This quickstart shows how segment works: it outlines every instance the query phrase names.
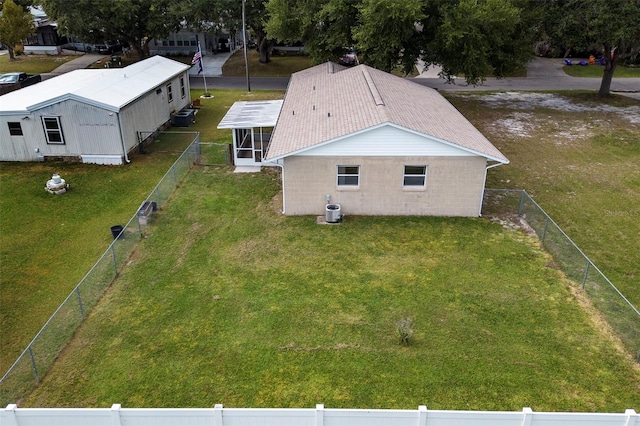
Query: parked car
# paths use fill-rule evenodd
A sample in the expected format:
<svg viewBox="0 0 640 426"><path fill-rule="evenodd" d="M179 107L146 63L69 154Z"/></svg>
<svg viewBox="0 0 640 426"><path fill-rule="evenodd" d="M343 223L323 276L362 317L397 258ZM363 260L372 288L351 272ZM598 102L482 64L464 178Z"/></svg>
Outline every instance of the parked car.
<svg viewBox="0 0 640 426"><path fill-rule="evenodd" d="M26 73L22 72L13 72L0 75L0 95L37 83L41 81L41 75L30 75Z"/></svg>
<svg viewBox="0 0 640 426"><path fill-rule="evenodd" d="M359 62L357 56L355 52L349 52L345 54L339 59L339 64L346 66L354 66L359 64Z"/></svg>

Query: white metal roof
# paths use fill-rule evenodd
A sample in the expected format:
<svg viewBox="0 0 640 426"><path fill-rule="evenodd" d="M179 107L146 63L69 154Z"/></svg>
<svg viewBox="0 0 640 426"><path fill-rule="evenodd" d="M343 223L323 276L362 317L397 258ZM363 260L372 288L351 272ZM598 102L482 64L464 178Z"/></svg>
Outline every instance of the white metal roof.
<svg viewBox="0 0 640 426"><path fill-rule="evenodd" d="M270 100L268 101L242 101L234 103L217 127L219 129L235 129L261 127L274 127L277 121L283 104L283 100Z"/></svg>
<svg viewBox="0 0 640 426"><path fill-rule="evenodd" d="M125 106L149 91L156 88L177 75L189 69L190 65L185 64L160 56L155 56L122 68L100 69L85 69L72 71L31 86L0 96L0 115L10 115L18 113L29 113L38 109L66 100L71 99L104 108L111 111L118 112Z"/></svg>

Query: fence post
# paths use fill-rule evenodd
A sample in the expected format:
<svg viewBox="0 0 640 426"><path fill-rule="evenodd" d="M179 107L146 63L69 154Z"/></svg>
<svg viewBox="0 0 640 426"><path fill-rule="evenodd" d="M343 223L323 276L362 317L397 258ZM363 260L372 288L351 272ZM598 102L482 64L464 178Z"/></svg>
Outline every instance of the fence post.
<svg viewBox="0 0 640 426"><path fill-rule="evenodd" d="M636 412L634 409L627 409L625 410L625 414L627 417L627 422L626 420L625 426L631 426L635 424L636 424L636 422L640 417Z"/></svg>
<svg viewBox="0 0 640 426"><path fill-rule="evenodd" d="M532 422L533 414L533 410L529 407L524 407L523 410L523 417L522 426L530 426Z"/></svg>
<svg viewBox="0 0 640 426"><path fill-rule="evenodd" d="M160 194L158 189L159 185L155 190L156 194L156 202L158 207L160 207L162 204L160 198Z"/></svg>
<svg viewBox="0 0 640 426"><path fill-rule="evenodd" d="M120 426L122 425L120 416L121 404L113 404L111 408L111 415L112 423L110 423L114 426Z"/></svg>
<svg viewBox="0 0 640 426"><path fill-rule="evenodd" d="M316 409L315 426L323 426L324 424L324 404L316 404Z"/></svg>
<svg viewBox="0 0 640 426"><path fill-rule="evenodd" d="M174 179L174 185L177 189L178 185L178 181L177 177L175 164L171 166L172 172Z"/></svg>
<svg viewBox="0 0 640 426"><path fill-rule="evenodd" d="M583 277L582 286L583 291L585 288L591 262L587 259L587 261Z"/></svg>
<svg viewBox="0 0 640 426"><path fill-rule="evenodd" d="M418 426L426 426L427 422L427 407L424 405L419 405L418 410Z"/></svg>
<svg viewBox="0 0 640 426"><path fill-rule="evenodd" d="M115 251L114 246L117 240L114 240L110 247L111 247L112 256L114 268L114 272L117 276L117 266L116 255Z"/></svg>
<svg viewBox="0 0 640 426"><path fill-rule="evenodd" d="M5 421L3 421L3 426L18 426L18 423L15 412L17 408L17 404L8 404L6 408L4 410L4 414L2 417ZM6 421L6 425L5 422Z"/></svg>
<svg viewBox="0 0 640 426"><path fill-rule="evenodd" d="M79 308L81 315L83 321L85 318L83 306L81 296L79 285L76 288L77 297L78 297Z"/></svg>
<svg viewBox="0 0 640 426"><path fill-rule="evenodd" d="M223 405L221 404L215 404L214 408L213 425L216 426L223 426L223 420L222 415Z"/></svg>
<svg viewBox="0 0 640 426"><path fill-rule="evenodd" d="M522 190L521 191L521 195L520 202L518 210L518 216L521 217L523 213L523 208L525 199L525 195L526 193L524 189Z"/></svg>
<svg viewBox="0 0 640 426"><path fill-rule="evenodd" d="M541 241L544 242L545 240L546 235L547 231L548 225L550 218L549 216L545 214L546 218L545 224L541 238Z"/></svg>
<svg viewBox="0 0 640 426"><path fill-rule="evenodd" d="M39 385L40 382L40 379L32 349L31 344L28 348L29 353L36 380L36 381Z"/></svg>

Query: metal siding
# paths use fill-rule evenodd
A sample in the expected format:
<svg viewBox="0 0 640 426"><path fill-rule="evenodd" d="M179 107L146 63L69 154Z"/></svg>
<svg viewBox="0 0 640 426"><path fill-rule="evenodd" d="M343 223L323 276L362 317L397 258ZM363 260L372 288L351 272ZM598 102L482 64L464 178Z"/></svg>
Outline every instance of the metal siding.
<svg viewBox="0 0 640 426"><path fill-rule="evenodd" d="M109 111L101 108L84 104L74 100L67 100L36 111L37 121L41 121L41 115L55 115L59 116L65 144L60 146L47 144L44 139L45 148L39 147L44 155L71 155L92 154L96 155L105 154L120 154L117 120L114 113L109 117Z"/></svg>
<svg viewBox="0 0 640 426"><path fill-rule="evenodd" d="M122 155L122 144L117 114L98 107L73 100L66 100L29 113L0 117L0 161L36 161L39 155L50 156L112 155ZM155 88L124 108L121 112L127 151L137 146L137 131L153 131L163 124L170 120L171 114L191 104L189 80L186 71L170 80L174 97L172 103L167 102L166 86L169 81L163 82L161 96L155 93ZM41 119L43 115L59 116L65 143L64 145L47 144ZM23 136L10 136L7 122L20 122L23 130ZM180 95L180 77L184 77L186 94L183 99ZM30 120L22 120L27 115ZM36 152L37 147L41 152Z"/></svg>
<svg viewBox="0 0 640 426"><path fill-rule="evenodd" d="M17 116L4 116L0 117L0 161L36 161L38 155L35 151L36 146L41 146L44 139L41 123L39 126L34 126L35 120L27 114L21 114ZM23 136L10 136L7 122L20 122L23 133ZM24 116L29 116L30 120L22 120Z"/></svg>
<svg viewBox="0 0 640 426"><path fill-rule="evenodd" d="M124 107L121 112L122 116L123 132L126 142L127 152L136 147L138 143L138 132L149 132L154 131L171 119L171 114L184 108L191 103L189 88L188 77L186 72L177 76L173 79L165 82L157 87L162 89L161 93L157 94L155 88L130 104ZM185 98L181 98L180 93L180 77L185 78L185 86L186 94ZM169 103L167 100L167 92L166 87L171 81L173 97L173 102Z"/></svg>
<svg viewBox="0 0 640 426"><path fill-rule="evenodd" d="M402 130L392 126L382 126L352 135L342 139L299 153L300 156L420 156L472 156L475 155L467 151L418 134Z"/></svg>

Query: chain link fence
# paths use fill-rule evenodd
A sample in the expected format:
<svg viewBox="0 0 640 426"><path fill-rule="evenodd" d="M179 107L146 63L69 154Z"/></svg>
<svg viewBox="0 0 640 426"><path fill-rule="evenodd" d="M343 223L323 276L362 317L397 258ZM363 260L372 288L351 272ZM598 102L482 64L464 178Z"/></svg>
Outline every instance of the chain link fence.
<svg viewBox="0 0 640 426"><path fill-rule="evenodd" d="M535 231L545 248L553 257L555 262L567 276L588 295L591 302L598 310L624 344L627 350L640 361L640 312L596 266L537 203L523 190L486 189L483 207L483 215L516 215L524 219L529 226Z"/></svg>
<svg viewBox="0 0 640 426"><path fill-rule="evenodd" d="M231 150L232 145L228 143L200 142L201 149L200 164L203 165L229 165L232 163L231 158Z"/></svg>
<svg viewBox="0 0 640 426"><path fill-rule="evenodd" d="M103 254L52 315L23 352L0 380L0 405L5 406L9 403L18 403L35 388L72 337L85 318L114 280L137 244L144 235L144 231L155 211L163 207L194 164L198 163L200 154L199 133L191 132L183 132L179 134L171 132L159 133L160 137L179 138L189 138L190 143L149 195L141 204L138 210L124 226L113 226L111 230L114 240Z"/></svg>
<svg viewBox="0 0 640 426"><path fill-rule="evenodd" d="M163 207L194 164L228 164L228 144L201 144L197 133L191 133L193 140L164 176L125 226L112 228L114 241L53 314L15 362L0 380L0 404L18 403L35 388L91 310L114 280L136 245L144 235L144 229L154 212ZM621 339L627 349L640 357L640 313L575 244L537 203L524 190L506 190L486 189L483 205L483 215L519 215L535 230L544 245L564 272L585 291L591 301Z"/></svg>

